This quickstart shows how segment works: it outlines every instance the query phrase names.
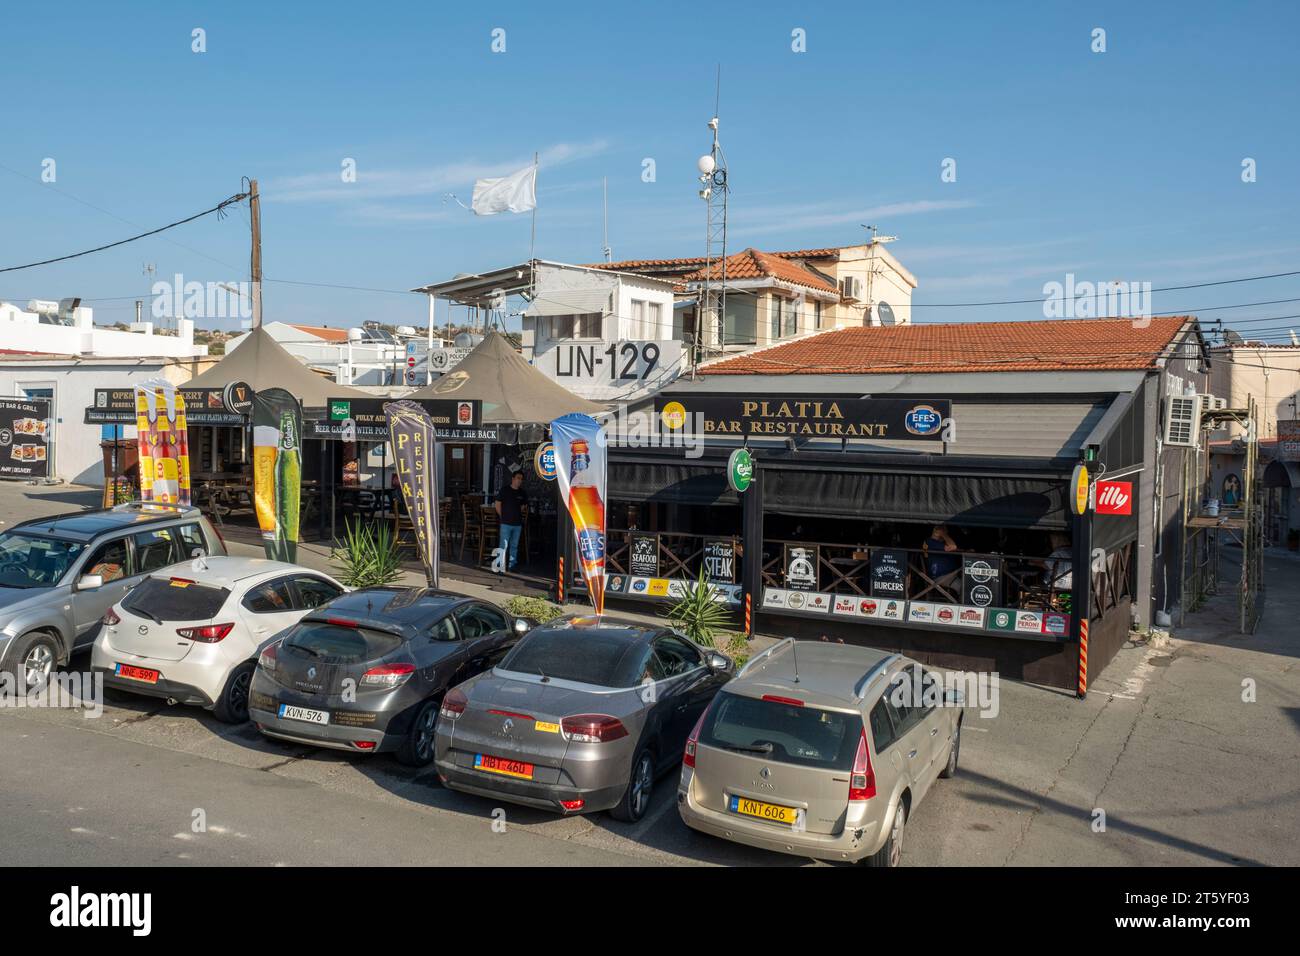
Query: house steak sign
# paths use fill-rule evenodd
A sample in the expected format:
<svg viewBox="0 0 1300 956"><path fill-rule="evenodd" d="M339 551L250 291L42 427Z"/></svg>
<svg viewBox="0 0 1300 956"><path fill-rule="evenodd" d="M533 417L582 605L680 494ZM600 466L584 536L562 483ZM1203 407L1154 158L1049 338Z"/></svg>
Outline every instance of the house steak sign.
<svg viewBox="0 0 1300 956"><path fill-rule="evenodd" d="M951 403L946 400L918 399L867 399L826 396L785 396L766 399L738 396L676 394L660 398L655 404L662 426L670 430L689 429L698 434L735 436L899 440L939 440L942 436L944 423L951 418Z"/></svg>

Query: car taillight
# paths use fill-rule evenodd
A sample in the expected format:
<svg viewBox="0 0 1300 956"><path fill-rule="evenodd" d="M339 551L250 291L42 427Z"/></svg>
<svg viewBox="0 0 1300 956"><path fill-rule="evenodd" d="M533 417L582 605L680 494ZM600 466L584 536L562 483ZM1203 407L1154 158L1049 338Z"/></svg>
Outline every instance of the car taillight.
<svg viewBox="0 0 1300 956"><path fill-rule="evenodd" d="M876 796L876 782L869 756L865 728L861 734L850 778L849 801L866 801Z"/></svg>
<svg viewBox="0 0 1300 956"><path fill-rule="evenodd" d="M582 714L564 718L561 723L563 734L569 741L600 743L613 741L625 737L628 733L622 722L613 716L596 714Z"/></svg>
<svg viewBox="0 0 1300 956"><path fill-rule="evenodd" d="M197 642L210 643L216 643L222 640L230 633L234 626L233 623L227 623L207 625L191 628L177 628L177 635Z"/></svg>
<svg viewBox="0 0 1300 956"><path fill-rule="evenodd" d="M353 741L353 746L360 750L372 750L376 747L376 743L372 741Z"/></svg>
<svg viewBox="0 0 1300 956"><path fill-rule="evenodd" d="M277 666L277 651L279 644L278 642L263 649L259 655L258 666L265 671L275 671Z"/></svg>
<svg viewBox="0 0 1300 956"><path fill-rule="evenodd" d="M804 707L804 701L797 699L780 696L770 695L763 695L761 700L771 702L792 706L799 707Z"/></svg>
<svg viewBox="0 0 1300 956"><path fill-rule="evenodd" d="M104 615L102 619L102 624L107 625L115 625L120 623L120 618L111 607Z"/></svg>
<svg viewBox="0 0 1300 956"><path fill-rule="evenodd" d="M691 768L695 768L695 762L698 740L704 722L710 708L706 708L697 721L687 740L683 757L683 763L685 767Z"/></svg>
<svg viewBox="0 0 1300 956"><path fill-rule="evenodd" d="M391 688L396 687L406 682L415 671L415 665L410 663L397 663L376 666L366 671L362 676L360 681L361 685Z"/></svg>
<svg viewBox="0 0 1300 956"><path fill-rule="evenodd" d="M440 709L440 716L453 720L459 718L464 712L468 704L468 700L465 694L457 689L453 689L444 696Z"/></svg>
<svg viewBox="0 0 1300 956"><path fill-rule="evenodd" d="M585 799L577 799L575 800L561 800L560 803L565 811L574 811L582 809L585 805Z"/></svg>

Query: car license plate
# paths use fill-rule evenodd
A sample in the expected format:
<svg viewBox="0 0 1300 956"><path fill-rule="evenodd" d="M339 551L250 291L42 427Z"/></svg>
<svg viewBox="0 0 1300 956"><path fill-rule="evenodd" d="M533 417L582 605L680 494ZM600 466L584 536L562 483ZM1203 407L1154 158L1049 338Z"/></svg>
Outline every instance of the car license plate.
<svg viewBox="0 0 1300 956"><path fill-rule="evenodd" d="M781 806L736 796L729 796L729 808L731 812L754 817L793 826L800 817L801 811L795 808Z"/></svg>
<svg viewBox="0 0 1300 956"><path fill-rule="evenodd" d="M522 779L531 780L535 769L534 764L483 754L476 754L474 760L474 768L481 771L490 772Z"/></svg>
<svg viewBox="0 0 1300 956"><path fill-rule="evenodd" d="M114 672L116 676L147 683L156 684L160 676L160 671L148 669L116 662Z"/></svg>
<svg viewBox="0 0 1300 956"><path fill-rule="evenodd" d="M323 725L330 723L330 716L329 712L285 704L281 704L278 711L278 717L285 719L289 719Z"/></svg>

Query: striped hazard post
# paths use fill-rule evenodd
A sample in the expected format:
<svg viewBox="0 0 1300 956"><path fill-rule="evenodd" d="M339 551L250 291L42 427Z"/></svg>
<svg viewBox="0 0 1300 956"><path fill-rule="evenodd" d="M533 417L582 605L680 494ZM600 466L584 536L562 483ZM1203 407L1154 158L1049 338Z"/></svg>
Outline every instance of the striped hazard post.
<svg viewBox="0 0 1300 956"><path fill-rule="evenodd" d="M1079 647L1078 670L1078 681L1077 694L1079 698L1085 697L1087 690L1087 676L1088 668L1087 664L1088 630L1088 620L1079 620Z"/></svg>
<svg viewBox="0 0 1300 956"><path fill-rule="evenodd" d="M557 603L563 605L565 601L565 564L564 557L560 556L558 560L557 599Z"/></svg>
<svg viewBox="0 0 1300 956"><path fill-rule="evenodd" d="M752 594L746 591L745 596L744 623L745 633L748 637L753 637L752 608Z"/></svg>

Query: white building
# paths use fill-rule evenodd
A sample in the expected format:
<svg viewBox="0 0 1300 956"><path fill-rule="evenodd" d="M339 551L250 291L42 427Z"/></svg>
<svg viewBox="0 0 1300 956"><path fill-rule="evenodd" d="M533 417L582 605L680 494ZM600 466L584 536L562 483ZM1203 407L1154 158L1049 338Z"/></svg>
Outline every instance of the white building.
<svg viewBox="0 0 1300 956"><path fill-rule="evenodd" d="M423 385L427 382L423 370L429 344L427 337L410 328L407 334L396 336L389 331L372 326L357 328L337 328L277 322L263 323L263 329L288 352L310 367L327 373L338 383L359 386ZM417 380L406 382L407 361L414 354L420 370ZM231 339L226 346L227 354L235 350L248 337L245 333ZM431 343L436 350L445 344L439 337ZM408 350L411 342L418 348Z"/></svg>
<svg viewBox="0 0 1300 956"><path fill-rule="evenodd" d="M64 299L60 303L31 300L25 309L11 303L0 301L0 349L33 353L87 356L198 358L207 355L207 345L195 344L193 320L178 319L176 334L159 334L151 322L132 323L127 332L93 325L93 309L79 305L79 299Z"/></svg>

